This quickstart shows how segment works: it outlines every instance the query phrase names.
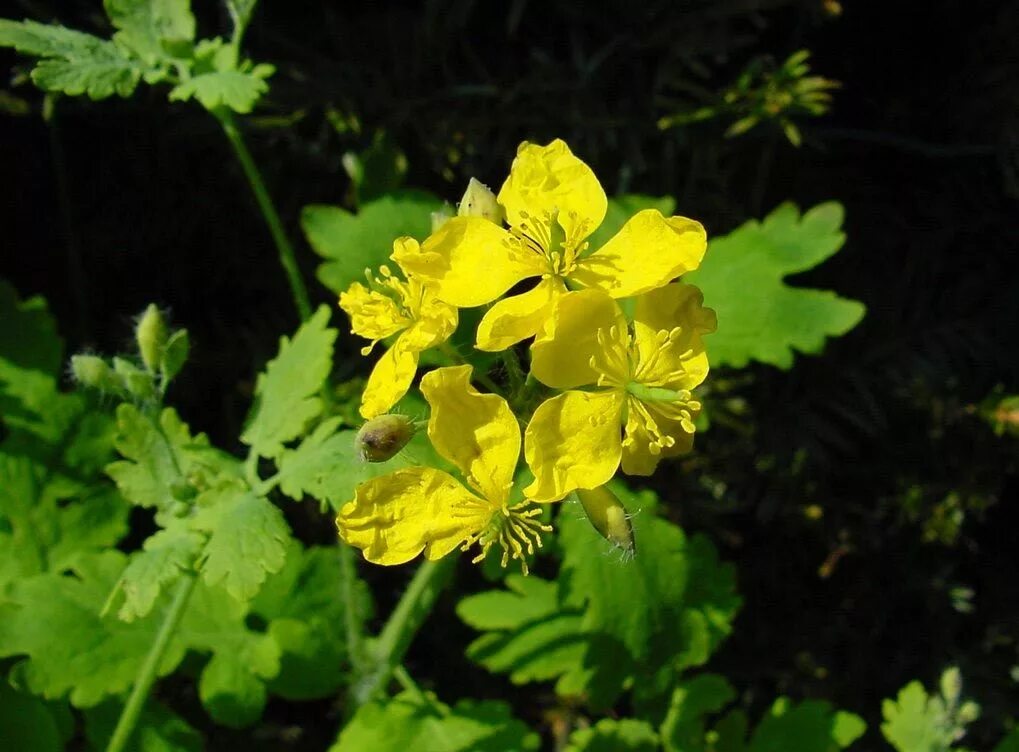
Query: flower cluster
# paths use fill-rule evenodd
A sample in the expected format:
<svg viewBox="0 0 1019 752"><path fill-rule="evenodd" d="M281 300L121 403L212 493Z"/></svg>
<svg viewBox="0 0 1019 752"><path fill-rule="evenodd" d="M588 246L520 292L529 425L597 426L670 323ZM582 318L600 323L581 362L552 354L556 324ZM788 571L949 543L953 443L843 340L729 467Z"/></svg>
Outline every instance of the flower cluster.
<svg viewBox="0 0 1019 752"><path fill-rule="evenodd" d="M473 181L456 217L443 221L421 245L409 238L397 239L391 257L405 278L384 267L340 296L340 305L351 319L353 332L372 341L364 355L381 339L391 343L370 374L360 409L367 420L383 415L410 390L422 351L445 344L458 326L458 308L486 307L475 334L477 351L500 352L516 371L520 343L531 339L527 379L517 378L505 396L495 382L469 365L436 368L422 377L419 387L431 409L426 432L436 452L459 471L463 481L432 467L408 467L362 483L336 519L341 537L377 564L401 564L422 552L431 560L478 542L482 559L494 542L501 544L504 566L510 557L522 560L541 543L541 503L563 500L576 492L600 532L624 547L617 514L607 511L605 485L619 470L632 475L652 475L661 459L690 451L700 405L691 392L707 376L708 364L702 337L715 329L714 311L704 307L700 290L676 280L699 265L706 248L706 233L698 221L649 210L637 212L601 248L591 249L588 239L606 217L607 198L593 171L559 139L546 146L523 143L497 198ZM514 494L521 445L533 481ZM539 392L546 397L531 413L529 399ZM493 393L481 394L471 384L472 376ZM610 535L597 520L616 520Z"/></svg>

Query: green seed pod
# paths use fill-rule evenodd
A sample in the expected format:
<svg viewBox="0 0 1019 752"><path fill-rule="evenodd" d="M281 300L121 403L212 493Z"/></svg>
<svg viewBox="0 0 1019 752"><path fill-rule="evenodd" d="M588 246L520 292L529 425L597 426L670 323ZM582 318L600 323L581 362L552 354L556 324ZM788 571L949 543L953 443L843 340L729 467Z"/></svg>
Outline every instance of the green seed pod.
<svg viewBox="0 0 1019 752"><path fill-rule="evenodd" d="M165 319L162 314L154 304L150 304L142 314L138 321L135 332L136 340L141 358L147 370L153 373L159 368L168 336L168 331Z"/></svg>
<svg viewBox="0 0 1019 752"><path fill-rule="evenodd" d="M498 202L495 195L490 189L475 178L471 179L458 207L458 216L473 216L486 218L495 223L501 225L505 216L504 209Z"/></svg>
<svg viewBox="0 0 1019 752"><path fill-rule="evenodd" d="M591 490L578 489L576 493L592 526L605 538L623 551L627 556L635 555L635 543L632 527L625 508L615 495L605 485Z"/></svg>
<svg viewBox="0 0 1019 752"><path fill-rule="evenodd" d="M416 428L414 422L409 417L395 414L384 414L368 420L359 430L355 438L355 447L360 457L366 462L384 462L395 456L415 436Z"/></svg>
<svg viewBox="0 0 1019 752"><path fill-rule="evenodd" d="M71 371L76 382L85 387L107 392L114 392L119 390L122 386L119 379L103 358L92 355L76 355L71 357Z"/></svg>

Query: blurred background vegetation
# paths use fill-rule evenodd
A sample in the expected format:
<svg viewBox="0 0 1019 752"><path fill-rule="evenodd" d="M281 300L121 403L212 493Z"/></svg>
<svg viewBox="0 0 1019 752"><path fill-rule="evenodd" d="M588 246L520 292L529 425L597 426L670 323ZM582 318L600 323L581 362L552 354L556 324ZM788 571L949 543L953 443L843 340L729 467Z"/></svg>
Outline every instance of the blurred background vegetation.
<svg viewBox="0 0 1019 752"><path fill-rule="evenodd" d="M988 749L1019 702L1019 591L1016 587L1017 412L999 400L1019 390L1019 33L1015 3L867 3L850 0L607 0L601 3L450 0L364 4L296 0L261 4L245 42L249 55L277 66L268 97L244 127L292 237L300 238L300 208L316 202L350 207L401 184L457 200L470 176L497 186L519 141L563 138L600 176L609 195L632 192L676 198L677 213L700 219L717 236L791 199L805 208L833 198L846 207L847 246L832 260L794 281L864 301L864 322L817 357L799 357L789 372L759 364L737 371L714 370L707 402L713 423L690 458L663 468L650 482L675 522L710 536L737 569L745 607L712 666L763 707L778 693L825 698L879 726L880 702L913 678L934 685L944 666L956 663L985 710L966 743ZM163 92L143 89L127 101L50 100L17 80L28 66L3 49L0 68L16 72L0 91L0 152L9 188L0 219L6 231L3 273L23 295L43 294L59 319L69 350L120 350L131 313L155 299L192 332L193 358L174 395L181 414L223 446L238 436L257 370L297 321L270 240L217 124L197 107L168 105ZM444 608L415 644L408 663L446 696L506 697L525 692L467 662L461 651L473 634ZM106 34L102 12L92 0L20 0L3 13ZM269 706L266 723L316 728L317 705ZM305 541L330 542L333 527L295 517L289 521ZM219 4L195 2L201 32L224 25ZM357 342L341 342L341 371L358 374ZM298 253L309 281L317 260L302 238ZM382 600L392 573L370 570ZM313 284L315 301L333 302L327 289Z"/></svg>

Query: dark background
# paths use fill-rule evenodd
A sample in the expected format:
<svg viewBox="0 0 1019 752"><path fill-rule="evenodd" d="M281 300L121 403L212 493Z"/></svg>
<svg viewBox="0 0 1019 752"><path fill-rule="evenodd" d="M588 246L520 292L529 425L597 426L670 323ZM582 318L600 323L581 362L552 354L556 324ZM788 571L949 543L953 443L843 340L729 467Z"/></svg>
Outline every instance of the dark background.
<svg viewBox="0 0 1019 752"><path fill-rule="evenodd" d="M833 260L794 281L865 301L869 311L862 324L819 357L800 357L789 373L758 365L735 374L716 370L708 406L748 408L703 435L696 455L649 480L687 530L706 530L737 570L745 604L730 639L709 667L726 674L758 713L777 693L822 698L865 716L871 729L860 748L879 748L880 701L916 677L931 686L947 664L961 665L968 693L985 708L966 745L989 749L1019 701L1009 669L1018 663L1017 440L996 437L974 407L998 386L1019 393L1019 13L1011 2L843 2L840 14L819 0L719 0L483 3L460 0L368 4L265 0L246 38L249 55L277 65L268 98L243 128L293 238L315 301L332 302L330 292L312 280L316 259L299 233L298 214L306 203L351 204L351 188L340 157L365 148L382 132L408 155L408 183L456 201L470 175L497 187L520 140L564 138L601 178L607 191L676 196L678 210L719 235L791 198L805 208L832 198L846 205L848 243ZM235 446L256 372L297 321L275 250L217 123L195 105L169 105L164 90L143 88L130 100L61 99L49 126L41 119L41 96L28 85L8 88L29 105L25 114L0 114L0 162L6 169L1 273L25 295L44 294L59 319L69 351L127 349L131 315L156 301L193 334L193 360L171 394L186 418L224 447ZM841 81L830 115L800 122L805 144L795 149L768 126L725 140L723 120L659 132L656 119L725 87L757 55L783 59L799 48L811 49L814 72ZM460 654L470 635L451 612L441 606L410 655L412 672L450 701L462 693L516 698L519 713L538 725L543 699L471 667ZM107 34L97 2L7 2L2 16L34 18ZM271 706L267 722L322 728L321 705ZM217 5L195 1L202 37L227 28ZM361 131L340 133L330 124L329 111L356 116ZM329 541L331 528L303 526L302 538ZM0 69L17 71L25 62L3 50ZM942 534L939 520L954 513L962 523ZM340 360L355 358L357 343L344 340ZM386 599L385 586L400 579L374 573ZM820 520L803 512L819 505Z"/></svg>

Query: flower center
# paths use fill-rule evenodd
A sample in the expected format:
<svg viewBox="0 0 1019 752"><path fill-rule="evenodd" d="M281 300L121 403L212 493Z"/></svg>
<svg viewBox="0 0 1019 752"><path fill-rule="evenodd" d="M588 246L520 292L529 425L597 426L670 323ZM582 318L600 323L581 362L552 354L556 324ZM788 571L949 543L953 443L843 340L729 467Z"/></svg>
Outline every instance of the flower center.
<svg viewBox="0 0 1019 752"><path fill-rule="evenodd" d="M678 422L686 433L694 433L693 418L701 406L688 389L673 389L666 385L674 383L686 373L682 366L670 368L666 365L679 364L689 351L680 351L682 330L678 327L668 330L660 330L652 337L638 338L632 328L622 337L616 325L607 330L601 329L596 333L600 351L589 359L589 366L598 373L596 385L624 390L627 396L623 417L624 424L630 418L637 420L649 438L649 450L654 454L660 453L662 449L674 446L676 440L659 426L660 421ZM628 435L624 441L624 447L634 442L633 437Z"/></svg>
<svg viewBox="0 0 1019 752"><path fill-rule="evenodd" d="M554 209L538 217L521 210L519 222L510 230L526 249L543 257L546 261L547 271L543 276L563 279L569 276L575 269L578 256L587 248L588 243L578 243L567 238L565 230L559 220L559 211Z"/></svg>
<svg viewBox="0 0 1019 752"><path fill-rule="evenodd" d="M541 532L551 532L553 528L536 520L542 513L542 508L527 500L512 505L504 504L492 508L490 516L482 528L468 537L460 549L465 551L477 542L481 550L471 563L478 563L484 559L494 544L498 543L502 549L501 566L505 568L511 558L520 561L522 571L525 576L528 572L525 556L533 554L537 548L542 548Z"/></svg>

